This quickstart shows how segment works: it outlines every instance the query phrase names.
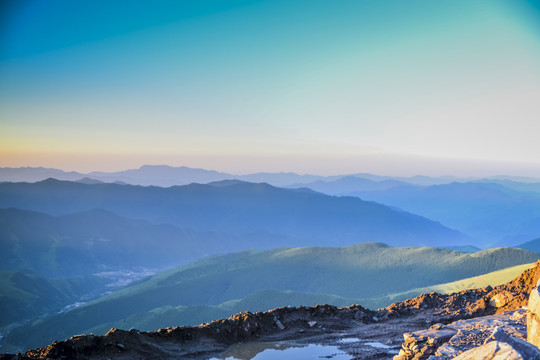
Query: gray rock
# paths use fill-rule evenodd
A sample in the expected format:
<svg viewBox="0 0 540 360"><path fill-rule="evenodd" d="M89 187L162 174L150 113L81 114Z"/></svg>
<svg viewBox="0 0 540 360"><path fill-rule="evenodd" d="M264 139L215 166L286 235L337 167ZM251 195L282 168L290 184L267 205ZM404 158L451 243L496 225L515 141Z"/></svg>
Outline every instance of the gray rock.
<svg viewBox="0 0 540 360"><path fill-rule="evenodd" d="M484 359L495 360L528 360L530 359L522 357L511 345L503 342L493 341L486 344L476 348L474 348L463 353L454 358L453 360L480 360Z"/></svg>
<svg viewBox="0 0 540 360"><path fill-rule="evenodd" d="M466 352L492 342L510 343L510 347L514 346L517 353L523 352L528 354L529 347L535 348L526 342L526 311L522 309L495 315L465 320L460 320L447 325L435 324L427 330L405 333L401 351L393 360L401 360L423 359L436 360L450 360ZM534 357L525 357L525 359L534 359Z"/></svg>
<svg viewBox="0 0 540 360"><path fill-rule="evenodd" d="M484 359L495 360L540 360L540 349L524 340L510 336L500 327L496 327L493 333L485 340L484 345L480 346L464 352L458 356L455 357L454 360L480 360Z"/></svg>
<svg viewBox="0 0 540 360"><path fill-rule="evenodd" d="M515 350L525 359L536 360L540 360L540 349L534 345L528 342L521 339L510 336L504 332L503 328L497 327L491 336L485 340L485 344L496 341L505 343L511 346Z"/></svg>
<svg viewBox="0 0 540 360"><path fill-rule="evenodd" d="M394 357L394 360L403 360L423 358L424 359L435 353L440 343L444 343L454 336L458 331L450 328L439 328L437 329L423 330L411 333L404 333L404 341L399 354Z"/></svg>
<svg viewBox="0 0 540 360"><path fill-rule="evenodd" d="M507 292L502 292L495 295L490 299L489 304L494 307L498 308L502 307L507 304L513 299L513 295L511 293Z"/></svg>
<svg viewBox="0 0 540 360"><path fill-rule="evenodd" d="M280 330L284 330L285 328L285 327L281 321L276 317L278 316L274 316L274 321L276 325Z"/></svg>

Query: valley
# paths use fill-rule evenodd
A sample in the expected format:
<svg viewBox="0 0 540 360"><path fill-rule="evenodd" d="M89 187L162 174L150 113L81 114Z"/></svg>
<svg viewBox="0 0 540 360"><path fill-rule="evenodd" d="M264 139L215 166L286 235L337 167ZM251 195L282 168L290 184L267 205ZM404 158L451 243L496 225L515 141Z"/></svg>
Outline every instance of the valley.
<svg viewBox="0 0 540 360"><path fill-rule="evenodd" d="M259 312L282 307L315 306L322 304L343 307L358 304L374 311L419 295L435 291L443 294L507 282L540 258L534 237L515 247L497 247L482 249L481 241L431 218L356 197L353 189L364 188L367 194L378 194L385 191L432 192L432 187L441 190L430 195L433 199L418 197L421 204L443 204L452 197L458 206L467 207L471 200L452 179L395 179L345 177L334 179L304 177L303 187L282 188L263 183L253 183L231 179L214 182L166 187L134 185L96 181L71 181L48 179L35 182L0 182L0 254L2 310L6 314L0 327L2 352L21 352L78 334L105 335L111 328L153 331L166 327L193 326L247 311ZM503 193L533 202L536 195L523 196L518 190L505 188ZM331 186L341 187L355 196L338 196L315 191L331 192ZM495 204L480 190L474 200L486 207ZM292 173L273 178L298 180ZM492 184L487 193L500 188L504 185ZM272 178L273 174L260 174L254 177ZM526 218L519 210L513 216ZM485 185L478 183L471 188L478 189Z"/></svg>

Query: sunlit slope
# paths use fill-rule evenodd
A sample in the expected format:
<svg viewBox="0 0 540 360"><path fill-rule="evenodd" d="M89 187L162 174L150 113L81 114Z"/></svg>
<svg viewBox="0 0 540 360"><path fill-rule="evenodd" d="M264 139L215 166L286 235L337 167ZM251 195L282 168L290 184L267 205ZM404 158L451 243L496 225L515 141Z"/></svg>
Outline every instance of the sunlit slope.
<svg viewBox="0 0 540 360"><path fill-rule="evenodd" d="M270 289L332 294L348 298L372 297L390 292L392 293L413 288L444 283L483 274L515 265L535 261L539 254L521 249L511 248L489 249L470 254L438 248L422 247L398 248L379 243L364 243L346 247L326 247L282 248L265 251L249 251L212 257L200 260L183 267L166 271L138 284L129 287L110 296L111 300L127 296L142 296L149 292L154 300L161 296L154 289L165 289L173 294L183 288L181 299L184 304L217 304L231 299L242 298L256 291Z"/></svg>
<svg viewBox="0 0 540 360"><path fill-rule="evenodd" d="M457 281L430 287L430 290L441 293L446 294L454 292L458 292L467 289L487 287L488 285L494 287L503 284L512 280L518 276L524 271L532 267L534 263L515 266L486 274Z"/></svg>
<svg viewBox="0 0 540 360"><path fill-rule="evenodd" d="M424 293L435 292L446 294L457 292L468 289L483 288L489 285L493 287L499 285L503 284L512 280L518 276L524 271L534 266L534 262L510 267L485 274L447 283L412 289L408 291L390 294L382 297L360 300L368 306L375 308L384 307L394 302L412 298Z"/></svg>

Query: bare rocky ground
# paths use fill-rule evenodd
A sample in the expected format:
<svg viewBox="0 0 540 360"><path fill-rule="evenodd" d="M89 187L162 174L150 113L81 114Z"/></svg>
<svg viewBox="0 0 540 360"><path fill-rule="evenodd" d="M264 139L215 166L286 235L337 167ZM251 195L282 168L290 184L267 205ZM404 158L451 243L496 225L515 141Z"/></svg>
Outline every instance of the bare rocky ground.
<svg viewBox="0 0 540 360"><path fill-rule="evenodd" d="M502 326L514 336L523 338L524 310L518 310L527 305L529 295L540 277L540 261L535 266L507 284L491 288L468 290L448 295L429 293L374 311L355 305L343 308L327 305L292 308L286 307L258 313L242 313L220 320L194 327L173 327L151 332L128 331L112 329L104 336L84 335L57 342L42 348L28 351L24 354L0 354L0 359L206 359L222 356L233 344L252 342L273 344L280 343L296 346L307 344L334 345L355 359L371 360L380 359L427 359L446 360L481 343L492 334L495 327ZM460 321L465 319L477 319L468 322ZM352 339L350 343L341 339Z"/></svg>

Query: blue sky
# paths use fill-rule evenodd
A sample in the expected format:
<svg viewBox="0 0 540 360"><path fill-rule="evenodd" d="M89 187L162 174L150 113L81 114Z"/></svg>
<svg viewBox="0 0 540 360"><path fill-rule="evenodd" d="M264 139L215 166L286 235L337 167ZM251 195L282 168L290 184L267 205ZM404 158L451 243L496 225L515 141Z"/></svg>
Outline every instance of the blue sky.
<svg viewBox="0 0 540 360"><path fill-rule="evenodd" d="M326 174L369 172L393 175L434 174L474 175L504 173L540 176L540 121L540 4L532 1L444 1L328 0L282 1L33 1L3 1L0 34L0 166L44 166L75 170L117 170L148 164L187 165L240 173L259 171L290 171Z"/></svg>

